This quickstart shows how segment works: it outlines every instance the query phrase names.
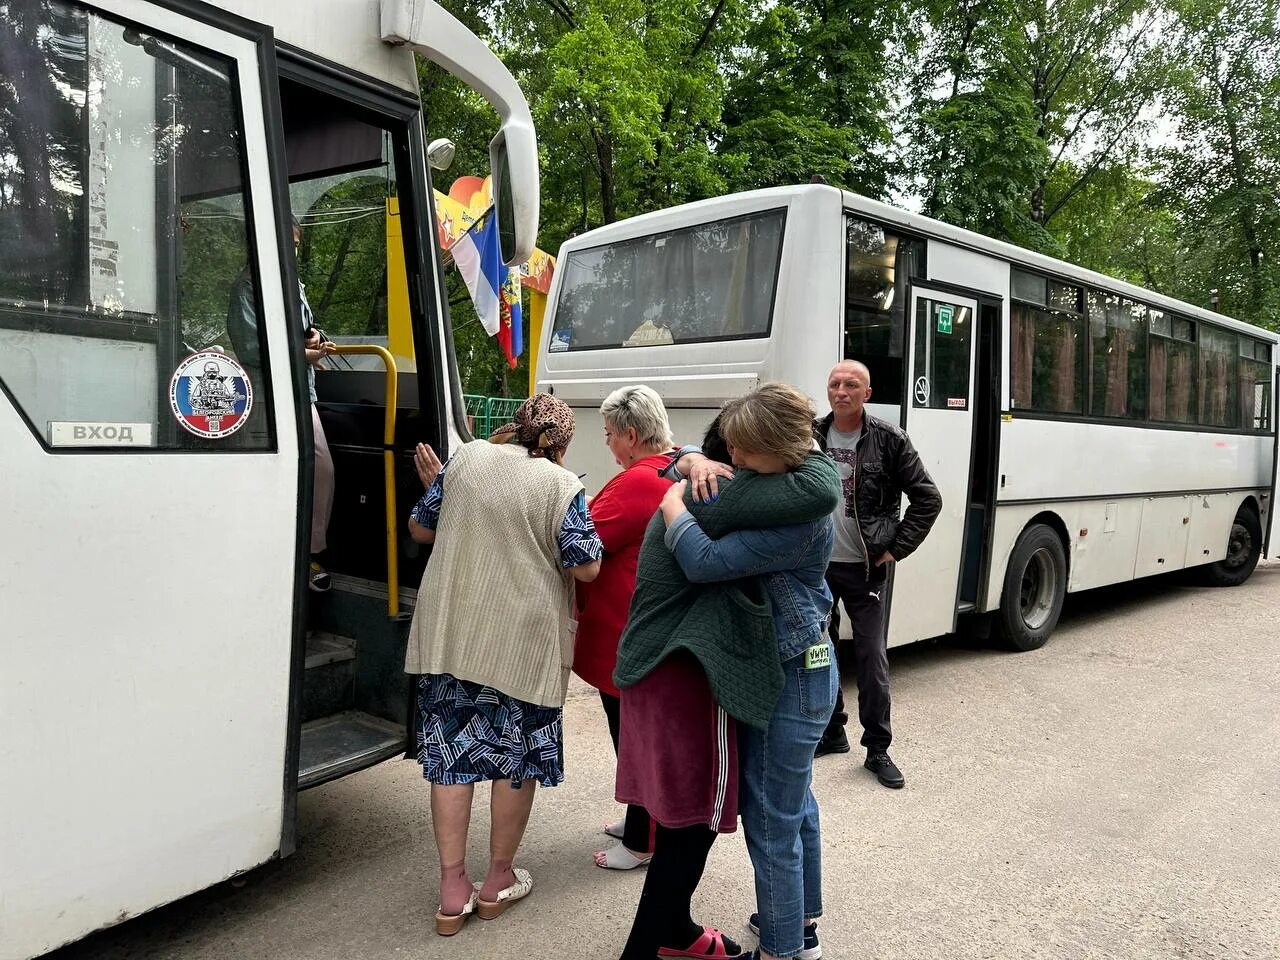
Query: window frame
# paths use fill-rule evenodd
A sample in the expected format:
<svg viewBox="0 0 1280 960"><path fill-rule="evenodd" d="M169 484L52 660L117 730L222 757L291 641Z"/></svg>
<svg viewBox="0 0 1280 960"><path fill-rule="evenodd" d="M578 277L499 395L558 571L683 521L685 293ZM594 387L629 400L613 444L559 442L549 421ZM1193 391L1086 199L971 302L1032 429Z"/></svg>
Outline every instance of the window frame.
<svg viewBox="0 0 1280 960"><path fill-rule="evenodd" d="M708 343L724 343L768 339L772 336L776 312L782 261L787 239L787 230L791 213L789 205L783 204L749 211L729 217L712 219L684 225L660 232L651 232L621 240L605 241L594 245L577 247L565 257L563 265L557 263L557 272L567 271L571 258L577 254L684 233L711 227L729 226L746 220L761 219L772 214L781 214L778 242L773 267L773 277L768 299L768 317L764 331L725 336L683 338L667 343L648 343L637 346L627 346L622 343L595 345L571 346L566 351L554 351L557 356L608 350L632 351L644 348L659 348ZM557 330L548 323L546 346L540 346L540 353L550 354L549 345ZM562 291L557 290L558 302ZM557 318L560 312L557 302Z"/></svg>
<svg viewBox="0 0 1280 960"><path fill-rule="evenodd" d="M1091 337L1090 318L1088 314L1086 286L1078 282L1062 280L1049 275L1011 265L1008 325L1009 329L1010 371L1009 385L1010 395L1010 412L1016 415L1035 415L1045 419L1061 419L1084 420L1091 419L1087 412L1091 404L1092 390L1090 365L1091 355ZM1080 412L1046 410L1032 407L1017 408L1013 406L1012 387L1013 313L1015 305L1021 305L1033 312L1073 317L1077 326L1077 337L1083 344L1083 348L1077 351L1076 370L1081 395ZM1040 303L1013 296L1013 276L1015 272L1045 280L1045 303ZM1076 294L1075 310L1052 303L1050 288L1054 283L1075 288ZM1034 313L1029 319L1035 324ZM1031 374L1034 375L1034 356Z"/></svg>
<svg viewBox="0 0 1280 960"><path fill-rule="evenodd" d="M1152 339L1163 339L1174 343L1191 344L1195 350L1195 367L1198 377L1201 349L1200 326L1252 342L1254 352L1261 348L1267 359L1260 359L1253 353L1253 361L1264 364L1274 372L1273 356L1276 344L1263 338L1253 331L1238 330L1161 306L1154 306L1149 299L1138 299L1104 286L1085 283L1028 268L1010 260L1008 327L1012 330L1012 310L1015 302L1037 309L1052 309L1013 295L1013 272L1017 271L1047 278L1048 283L1058 282L1079 287L1086 302L1090 293L1128 300L1149 310L1146 328L1146 361L1144 365L1144 387L1147 407L1142 418L1088 414L1059 413L1011 406L1002 413L1021 419L1054 420L1147 429L1254 436L1271 436L1278 432L1270 428L1254 428L1252 412L1247 417L1243 408L1237 411L1237 427L1221 427L1200 422L1198 388L1194 402L1195 422L1187 423L1151 419L1150 360ZM1094 386L1092 334L1088 330L1085 358L1085 397L1091 407ZM1156 333L1150 315L1152 311L1163 313L1168 322L1169 334ZM1266 418L1272 425L1277 423L1277 397L1272 393ZM1237 394L1241 360L1252 359L1237 350L1235 354ZM1177 336L1178 322L1190 324L1189 336ZM1008 388L1012 388L1012 356L1010 352ZM1083 316L1086 325L1090 319L1086 310Z"/></svg>
<svg viewBox="0 0 1280 960"><path fill-rule="evenodd" d="M46 454L64 456L224 454L228 455L276 455L279 451L274 378L267 374L254 385L254 404L264 409L267 436L264 444L251 448L187 435L169 411L169 382L176 367L191 355L184 348L167 357L163 347L177 345L174 327L182 320L177 314L162 320L162 291L157 289L156 316L125 309L115 316L103 316L87 302L90 291L89 258L84 259L84 306L51 303L28 313L15 301L0 299L0 329L156 345L157 380L155 445L81 446L52 444L48 429L41 430L7 382L0 376L0 390ZM243 201L246 260L259 270L280 267L285 290L297 279L280 225L289 221L276 196L276 163L283 165L283 143L277 143L274 125L279 123L279 104L272 99L274 63L267 63L268 48L258 36L233 29L223 19L181 13L254 44L256 56L251 61L217 49L210 49L113 10L104 10L88 0L65 0L124 29L135 29L169 44L191 47L228 61L234 124L242 143L239 168ZM259 249L256 221L258 203L249 161L248 130L244 106L247 97L257 97L262 107L263 145L267 160L266 177L256 186L264 191L277 232L277 258ZM168 269L175 295L180 281L172 245L156 244L156 270ZM172 187L172 174L156 164L157 228L166 187ZM271 362L266 327L258 328L262 371L269 371ZM259 316L266 316L261 281L253 283L255 306ZM80 172L85 179L86 243L89 211L88 152ZM294 394L304 396L305 371L294 364ZM285 295L284 311L292 327L301 314ZM257 82L246 91L240 76L243 65L251 69ZM86 144L92 132L87 108L83 125ZM154 93L158 104L165 96L158 82ZM58 317L56 329L49 328L48 321ZM21 310L24 322L14 322Z"/></svg>

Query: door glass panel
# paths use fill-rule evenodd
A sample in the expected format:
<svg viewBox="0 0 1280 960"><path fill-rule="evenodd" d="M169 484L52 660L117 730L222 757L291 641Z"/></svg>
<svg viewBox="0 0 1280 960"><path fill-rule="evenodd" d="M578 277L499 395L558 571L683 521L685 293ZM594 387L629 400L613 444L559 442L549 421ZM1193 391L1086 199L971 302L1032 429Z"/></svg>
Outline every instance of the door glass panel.
<svg viewBox="0 0 1280 960"><path fill-rule="evenodd" d="M921 408L967 410L969 406L970 386L970 365L973 329L973 315L970 307L922 298L916 303L914 359L913 406Z"/></svg>
<svg viewBox="0 0 1280 960"><path fill-rule="evenodd" d="M251 288L246 310L260 314L248 232L244 132L234 60L91 11L82 5L51 0L40 4L0 5L0 201L0 376L40 438L51 445L193 450L268 449L274 445L268 384L236 363L228 333L228 302L241 279Z"/></svg>
<svg viewBox="0 0 1280 960"><path fill-rule="evenodd" d="M294 181L290 188L291 207L301 229L297 260L303 300L311 314L310 322L338 344L373 344L391 349L401 373L415 369L399 205L397 172L390 134L381 128L345 118L342 132L359 137L362 156L345 157L355 168ZM325 364L336 371L356 369L383 370L383 365L375 355L349 355L329 359ZM290 162L300 152L305 163L308 142L290 137Z"/></svg>
<svg viewBox="0 0 1280 960"><path fill-rule="evenodd" d="M911 277L925 275L926 243L922 240L901 236L874 223L853 217L846 217L846 280L843 358L860 361L868 367L875 392L875 403L900 404L903 396L903 365L906 318L907 287Z"/></svg>

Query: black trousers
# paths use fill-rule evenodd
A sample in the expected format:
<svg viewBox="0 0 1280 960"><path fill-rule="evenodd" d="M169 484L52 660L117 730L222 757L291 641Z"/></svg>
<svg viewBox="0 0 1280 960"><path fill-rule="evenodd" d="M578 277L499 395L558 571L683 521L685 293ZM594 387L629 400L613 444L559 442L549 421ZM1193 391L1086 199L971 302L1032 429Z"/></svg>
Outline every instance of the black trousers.
<svg viewBox="0 0 1280 960"><path fill-rule="evenodd" d="M704 872L708 855L717 834L707 826L701 824L680 828L668 828L659 824L656 828L654 855L647 872L635 918L620 960L654 960L660 947L687 948L700 936L702 928L692 920L691 900Z"/></svg>
<svg viewBox="0 0 1280 960"><path fill-rule="evenodd" d="M861 744L869 750L887 750L892 740L890 720L890 699L883 602L887 576L887 568L873 566L869 575L864 564L831 562L826 573L826 581L834 597L829 635L842 660L851 652L840 647L838 606L842 605L850 619L852 640L850 644L858 690L859 717L863 730ZM826 731L827 736L837 734L848 721L842 690L837 696L834 713Z"/></svg>
<svg viewBox="0 0 1280 960"><path fill-rule="evenodd" d="M648 812L640 805L628 804L626 810L622 843L631 851L642 853L650 851L653 845L652 825ZM619 745L620 715L620 702L618 698L600 690L600 698L605 711L611 738L617 756Z"/></svg>

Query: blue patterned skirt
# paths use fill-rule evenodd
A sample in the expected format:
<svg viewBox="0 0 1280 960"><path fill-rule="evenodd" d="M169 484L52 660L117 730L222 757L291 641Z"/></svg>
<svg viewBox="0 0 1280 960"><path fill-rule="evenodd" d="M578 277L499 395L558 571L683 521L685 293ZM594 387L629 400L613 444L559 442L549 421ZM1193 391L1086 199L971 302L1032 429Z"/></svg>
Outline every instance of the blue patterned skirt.
<svg viewBox="0 0 1280 960"><path fill-rule="evenodd" d="M419 676L417 701L419 714L417 730L418 762L422 765L424 778L432 783L450 785L509 779L516 788L525 780L534 779L544 786L555 786L563 781L562 709L527 703L480 684L444 674Z"/></svg>

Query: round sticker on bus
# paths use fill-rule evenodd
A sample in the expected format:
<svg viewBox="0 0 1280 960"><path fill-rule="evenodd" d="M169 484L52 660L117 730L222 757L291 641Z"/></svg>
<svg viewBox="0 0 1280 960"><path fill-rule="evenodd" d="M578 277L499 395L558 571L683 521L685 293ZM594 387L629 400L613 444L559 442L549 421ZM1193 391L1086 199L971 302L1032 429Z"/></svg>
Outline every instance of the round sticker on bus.
<svg viewBox="0 0 1280 960"><path fill-rule="evenodd" d="M204 351L188 356L178 367L173 376L170 387L170 399L173 412L179 423L191 434L210 439L224 438L236 432L247 421L253 402L252 388L248 375L238 362L222 352Z"/></svg>

